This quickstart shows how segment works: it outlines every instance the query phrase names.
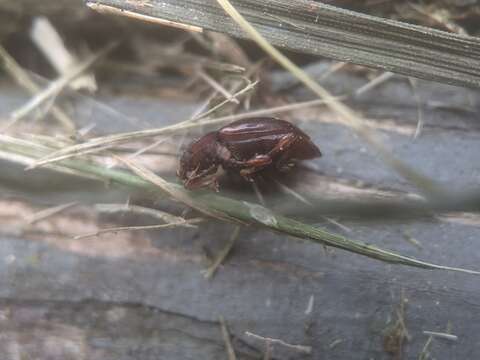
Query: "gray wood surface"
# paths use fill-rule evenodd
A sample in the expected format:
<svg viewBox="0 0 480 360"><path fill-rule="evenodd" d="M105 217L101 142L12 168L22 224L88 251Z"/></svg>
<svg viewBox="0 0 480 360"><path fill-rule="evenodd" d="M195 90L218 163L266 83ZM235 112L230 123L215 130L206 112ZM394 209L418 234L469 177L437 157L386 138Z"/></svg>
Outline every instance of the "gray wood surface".
<svg viewBox="0 0 480 360"><path fill-rule="evenodd" d="M478 277L444 272L433 272L388 265L342 251L327 252L317 245L254 229L243 229L230 257L211 281L204 279L200 271L206 268L203 247L216 254L232 231L230 224L205 223L201 228L113 234L90 239L72 240L72 236L100 226L140 223L140 218L98 216L88 207L75 208L23 232L17 231L22 216L44 206L73 201L85 203L125 201L128 195L121 189L107 190L103 184L77 182L42 171L24 173L20 167L1 162L0 311L2 359L36 358L43 359L227 359L218 322L220 314L227 320L239 359L261 358L264 347L262 343L245 335L247 331L297 344L313 346L312 359L390 359L383 347L385 332L395 319L402 292L408 301L405 307L405 323L411 338L404 347L404 359L417 359L427 340L424 330L449 332L459 337L457 342L434 338L430 350L434 359L476 359L480 351L480 289ZM350 104L363 111L373 124L399 156L453 189L464 189L478 184L480 137L477 115L480 99L477 91L423 82L418 83L417 94L422 99L425 128L418 140L412 139L417 119L417 102L408 82L401 78L395 78L354 101ZM305 177L295 188L302 193L357 197L367 193L404 195L413 189L383 166L379 159L355 137L350 130L331 121L331 115L323 109L310 109L292 114L321 147L324 157L313 162L320 170ZM411 221L365 221L335 218L352 231L347 235L426 260L447 265L479 269L479 216L470 214L451 214L447 217L418 219ZM104 95L98 99L119 111L158 125L182 119L195 108L195 104L178 102L164 103L155 98ZM365 79L349 74L337 74L324 83L334 94L341 94L364 84ZM0 103L4 112L22 102L19 93L3 86L0 90ZM309 358L277 344L272 351L275 359ZM292 100L306 99L308 95L293 85L284 90ZM287 75L280 73L273 75L273 87L281 92ZM406 241L406 233L418 240L422 249ZM344 231L329 223L319 223L333 231ZM173 169L161 169L164 175L173 175ZM314 301L311 312L306 311L311 297Z"/></svg>

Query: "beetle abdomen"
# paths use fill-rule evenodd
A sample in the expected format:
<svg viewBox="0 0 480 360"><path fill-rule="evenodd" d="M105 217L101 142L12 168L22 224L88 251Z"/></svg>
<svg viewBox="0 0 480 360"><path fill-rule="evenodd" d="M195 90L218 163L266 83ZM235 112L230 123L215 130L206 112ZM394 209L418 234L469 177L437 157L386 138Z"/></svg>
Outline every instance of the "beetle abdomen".
<svg viewBox="0 0 480 360"><path fill-rule="evenodd" d="M297 140L289 146L286 150L290 158L300 160L310 159L321 156L319 149L310 139L308 135L292 124L286 121L272 118L252 118L234 122L222 128L218 132L218 139L224 146L228 148L234 157L238 160L246 160L258 154L266 154L274 148L279 142L284 137L292 134L297 136Z"/></svg>
<svg viewBox="0 0 480 360"><path fill-rule="evenodd" d="M293 144L290 150L289 154L292 159L301 160L307 160L316 158L322 156L322 155L319 149L311 140L308 136L305 139L303 136Z"/></svg>

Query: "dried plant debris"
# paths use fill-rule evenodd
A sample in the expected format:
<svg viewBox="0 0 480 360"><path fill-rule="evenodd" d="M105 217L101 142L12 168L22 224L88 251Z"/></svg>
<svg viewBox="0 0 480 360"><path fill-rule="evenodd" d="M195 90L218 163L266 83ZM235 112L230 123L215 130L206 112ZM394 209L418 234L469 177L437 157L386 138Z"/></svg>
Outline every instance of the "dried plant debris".
<svg viewBox="0 0 480 360"><path fill-rule="evenodd" d="M430 335L429 337L425 343L418 357L418 360L427 360L431 359L431 355L430 351L433 339L432 335L431 337Z"/></svg>
<svg viewBox="0 0 480 360"><path fill-rule="evenodd" d="M219 320L221 327L222 336L224 341L228 357L227 356L228 360L237 360L237 357L234 349L232 344L231 337L227 324L223 316L220 316Z"/></svg>
<svg viewBox="0 0 480 360"><path fill-rule="evenodd" d="M462 34L468 33L475 34L480 30L478 26L480 19L480 4L478 0L421 0L404 1L400 0L382 1L370 1L360 2L352 0L336 0L331 2L331 4L374 15L410 22L421 25Z"/></svg>
<svg viewBox="0 0 480 360"><path fill-rule="evenodd" d="M278 345L292 350L301 354L305 354L310 355L312 352L312 347L307 345L291 344L280 339L262 336L248 331L246 330L245 335L254 339L264 342L266 347L266 353L272 352L271 346Z"/></svg>
<svg viewBox="0 0 480 360"><path fill-rule="evenodd" d="M383 343L383 348L388 354L392 355L393 359L398 360L403 359L404 346L406 342L410 340L410 336L406 326L405 317L405 307L408 301L402 292L402 297L400 303L397 307L394 312L394 319L384 332Z"/></svg>
<svg viewBox="0 0 480 360"><path fill-rule="evenodd" d="M215 273L219 267L226 259L230 253L234 246L234 244L238 237L240 230L240 226L235 226L235 227L229 240L225 246L216 257L212 262L208 268L204 272L204 277L208 279L212 278Z"/></svg>
<svg viewBox="0 0 480 360"><path fill-rule="evenodd" d="M146 192L152 191L169 196L174 201L185 204L203 214L216 219L243 225L250 224L298 238L312 241L321 244L336 247L387 262L433 270L443 270L454 271L472 274L480 274L476 271L433 264L384 250L375 246L332 233L325 230L275 213L269 209L257 204L217 195L210 192L191 192L176 184L166 181L143 166L129 160L115 156L135 174L121 170L107 168L102 164L77 159L60 163L50 169L58 171L73 171L82 176L96 177L110 183L114 183L125 186L132 191L139 190ZM45 148L36 144L7 136L0 135L0 157L12 162L30 165L33 159L43 156L41 152L45 153Z"/></svg>
<svg viewBox="0 0 480 360"><path fill-rule="evenodd" d="M33 22L30 34L31 39L42 53L56 70L58 74L63 75L67 73L80 62L66 47L64 42L60 35L48 19L44 17L37 17ZM81 75L71 82L70 85L74 90L84 89L93 92L97 90L97 86L95 76L91 73Z"/></svg>

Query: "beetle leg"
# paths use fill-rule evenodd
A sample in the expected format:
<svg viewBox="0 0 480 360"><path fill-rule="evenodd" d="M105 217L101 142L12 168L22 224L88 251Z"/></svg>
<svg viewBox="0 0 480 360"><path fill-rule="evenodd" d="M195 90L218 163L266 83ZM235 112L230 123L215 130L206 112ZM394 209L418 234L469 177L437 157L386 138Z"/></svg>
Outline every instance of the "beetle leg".
<svg viewBox="0 0 480 360"><path fill-rule="evenodd" d="M257 155L247 160L238 160L234 158L233 157L225 161L226 164L237 168L248 168L263 167L267 165L271 164L272 160L270 156L268 155Z"/></svg>
<svg viewBox="0 0 480 360"><path fill-rule="evenodd" d="M252 181L251 176L249 176L259 171L272 163L272 157L268 155L256 155L256 156L248 160L243 162L243 165L247 167L240 170L240 175L249 181Z"/></svg>
<svg viewBox="0 0 480 360"><path fill-rule="evenodd" d="M285 151L295 142L300 139L299 135L295 134L287 134L281 138L277 144L267 155L268 156L272 157L276 155L281 152Z"/></svg>
<svg viewBox="0 0 480 360"><path fill-rule="evenodd" d="M299 136L295 134L288 134L281 138L276 146L266 154L262 155L258 155L246 161L246 165L254 167L263 167L272 163L274 156L281 152L286 152L293 143L299 139Z"/></svg>
<svg viewBox="0 0 480 360"><path fill-rule="evenodd" d="M258 155L246 161L247 168L241 170L240 174L249 181L250 175L261 170L266 166L272 163L274 156L281 152L285 152L294 142L298 140L298 135L294 134L288 134L283 137L273 149L264 155ZM281 156L287 160L288 156Z"/></svg>
<svg viewBox="0 0 480 360"><path fill-rule="evenodd" d="M256 168L264 167L265 166L271 164L272 160L271 156L267 155L257 155L252 158L244 162L247 167Z"/></svg>
<svg viewBox="0 0 480 360"><path fill-rule="evenodd" d="M268 165L272 164L274 156L278 155L280 153L287 151L290 146L299 139L299 136L295 134L289 134L284 136L278 141L277 145L266 154L258 154L247 160L239 160L235 159L227 148L223 146L218 146L217 153L227 167L232 167L241 168L240 175L248 181L252 181L251 175L263 169Z"/></svg>

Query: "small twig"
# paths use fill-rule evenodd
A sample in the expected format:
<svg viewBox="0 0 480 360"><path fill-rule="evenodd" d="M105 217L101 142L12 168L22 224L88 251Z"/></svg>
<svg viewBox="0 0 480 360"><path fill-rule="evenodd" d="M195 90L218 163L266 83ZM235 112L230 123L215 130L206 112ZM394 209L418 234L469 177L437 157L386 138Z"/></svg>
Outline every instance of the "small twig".
<svg viewBox="0 0 480 360"><path fill-rule="evenodd" d="M57 214L63 211L76 205L77 205L77 202L69 202L71 203L63 204L45 209L39 211L25 219L25 221L27 225L31 225L35 223Z"/></svg>
<svg viewBox="0 0 480 360"><path fill-rule="evenodd" d="M202 218L194 218L196 219L191 219L178 222L169 223L165 224L149 225L141 226L132 226L116 227L101 229L95 232L74 236L73 239L76 240L97 236L101 234L116 232L125 231L129 231L148 230L168 228L175 227L180 227L195 224L205 220Z"/></svg>
<svg viewBox="0 0 480 360"><path fill-rule="evenodd" d="M221 317L220 315L219 319L221 327L222 336L224 341L228 356L228 360L236 360L237 358L231 340L228 328L225 320L222 315Z"/></svg>
<svg viewBox="0 0 480 360"><path fill-rule="evenodd" d="M210 279L214 275L218 268L225 260L230 253L238 237L240 230L240 226L236 226L228 242L224 248L220 252L215 259L211 265L204 273L204 278Z"/></svg>
<svg viewBox="0 0 480 360"><path fill-rule="evenodd" d="M458 340L458 336L452 334L440 332L428 331L423 331L423 334L433 337L439 338L451 341L456 341Z"/></svg>
<svg viewBox="0 0 480 360"><path fill-rule="evenodd" d="M265 342L274 344L278 344L297 351L306 354L311 354L312 352L312 348L311 346L301 345L296 345L290 344L282 340L273 338L265 337L246 331L245 334L246 335Z"/></svg>

